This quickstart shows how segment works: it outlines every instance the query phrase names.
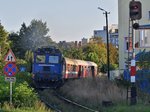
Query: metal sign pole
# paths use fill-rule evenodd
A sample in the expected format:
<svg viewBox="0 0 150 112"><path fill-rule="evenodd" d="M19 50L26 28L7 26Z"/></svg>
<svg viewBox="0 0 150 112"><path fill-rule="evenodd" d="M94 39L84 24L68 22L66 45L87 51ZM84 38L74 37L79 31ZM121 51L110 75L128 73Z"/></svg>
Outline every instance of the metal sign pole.
<svg viewBox="0 0 150 112"><path fill-rule="evenodd" d="M12 105L12 81L10 81L10 105Z"/></svg>

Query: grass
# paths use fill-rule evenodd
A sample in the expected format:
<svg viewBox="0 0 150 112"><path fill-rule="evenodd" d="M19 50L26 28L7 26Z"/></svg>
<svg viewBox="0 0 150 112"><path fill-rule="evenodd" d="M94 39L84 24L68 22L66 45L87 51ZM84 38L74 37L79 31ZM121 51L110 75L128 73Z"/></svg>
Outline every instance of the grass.
<svg viewBox="0 0 150 112"><path fill-rule="evenodd" d="M5 102L1 108L0 107L0 112L53 112L47 108L42 102L38 101L37 103L36 101L34 107L15 107L17 108L13 107L15 106L9 105L9 103Z"/></svg>
<svg viewBox="0 0 150 112"><path fill-rule="evenodd" d="M150 108L149 105L138 105L140 104L132 106L126 105L119 105L107 108L103 108L103 111L101 112L150 112Z"/></svg>
<svg viewBox="0 0 150 112"><path fill-rule="evenodd" d="M122 88L119 88L114 82L110 81L105 78L100 78L98 77L94 79L92 78L82 79L78 80L68 81L60 90L60 91L63 95L68 97L75 101L92 108L98 109L100 110L102 105L102 101L112 101L113 103L114 104L121 103L126 101L126 89Z"/></svg>
<svg viewBox="0 0 150 112"><path fill-rule="evenodd" d="M134 106L129 106L131 105L127 104L126 99L127 92L126 88L125 88L121 86L118 87L115 82L108 80L105 77L101 78L98 77L94 79L92 78L91 78L75 80L68 80L59 90L60 93L67 98L72 100L78 103L86 106L91 108L92 109L97 110L100 112L150 112L150 104L148 101L150 98L148 94L143 94L141 91L141 94L138 90L138 104ZM45 90L41 92L41 96L44 96L46 101L50 102L58 107L65 112L87 112L89 111L81 109L74 107L76 106L71 106L61 101L55 96L53 94L53 90ZM112 101L114 105L107 107L102 106L102 101Z"/></svg>

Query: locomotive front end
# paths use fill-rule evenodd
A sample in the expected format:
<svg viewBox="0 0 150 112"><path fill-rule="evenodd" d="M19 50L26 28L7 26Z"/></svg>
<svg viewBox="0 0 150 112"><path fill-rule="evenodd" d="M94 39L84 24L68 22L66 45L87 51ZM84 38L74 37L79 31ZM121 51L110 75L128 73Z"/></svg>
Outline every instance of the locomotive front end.
<svg viewBox="0 0 150 112"><path fill-rule="evenodd" d="M48 48L43 48L39 49L35 52L34 53L33 69L32 71L34 75L33 74L33 79L34 85L38 88L45 88L49 87L53 85L56 85L56 83L62 80L62 61L63 59L62 54L59 49L56 49L55 47L52 47Z"/></svg>

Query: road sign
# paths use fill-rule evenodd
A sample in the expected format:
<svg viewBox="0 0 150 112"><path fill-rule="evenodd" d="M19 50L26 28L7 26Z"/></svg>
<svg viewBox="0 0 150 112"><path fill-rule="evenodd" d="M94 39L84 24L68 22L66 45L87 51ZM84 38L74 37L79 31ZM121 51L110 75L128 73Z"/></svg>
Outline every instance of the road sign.
<svg viewBox="0 0 150 112"><path fill-rule="evenodd" d="M10 49L4 59L4 61L9 62L16 62L16 58L14 54L11 49Z"/></svg>
<svg viewBox="0 0 150 112"><path fill-rule="evenodd" d="M26 68L22 66L19 68L20 72L25 72L26 70Z"/></svg>
<svg viewBox="0 0 150 112"><path fill-rule="evenodd" d="M13 77L17 72L17 67L15 63L9 62L4 66L4 75L5 73L7 77Z"/></svg>
<svg viewBox="0 0 150 112"><path fill-rule="evenodd" d="M10 82L15 82L16 81L16 77L5 77L5 81Z"/></svg>

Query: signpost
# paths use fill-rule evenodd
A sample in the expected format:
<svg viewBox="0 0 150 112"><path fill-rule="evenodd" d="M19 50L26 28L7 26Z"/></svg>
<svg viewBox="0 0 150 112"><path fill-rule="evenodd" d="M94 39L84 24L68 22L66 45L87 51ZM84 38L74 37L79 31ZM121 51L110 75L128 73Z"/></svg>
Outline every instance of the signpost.
<svg viewBox="0 0 150 112"><path fill-rule="evenodd" d="M16 77L5 77L5 81L8 82L15 82L16 81Z"/></svg>
<svg viewBox="0 0 150 112"><path fill-rule="evenodd" d="M16 77L14 77L17 72L17 67L15 63L16 62L16 58L14 54L11 49L10 49L4 59L5 62L7 62L3 69L5 76L6 74L5 81L11 82L10 83L10 104L12 104L12 83L16 81Z"/></svg>
<svg viewBox="0 0 150 112"><path fill-rule="evenodd" d="M17 67L15 63L9 62L4 66L4 74L8 77L12 77L16 74L17 70Z"/></svg>
<svg viewBox="0 0 150 112"><path fill-rule="evenodd" d="M16 62L16 58L14 54L11 49L10 49L4 59L5 62Z"/></svg>

